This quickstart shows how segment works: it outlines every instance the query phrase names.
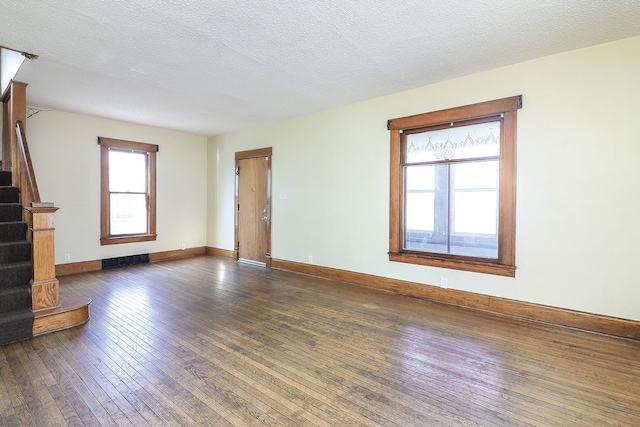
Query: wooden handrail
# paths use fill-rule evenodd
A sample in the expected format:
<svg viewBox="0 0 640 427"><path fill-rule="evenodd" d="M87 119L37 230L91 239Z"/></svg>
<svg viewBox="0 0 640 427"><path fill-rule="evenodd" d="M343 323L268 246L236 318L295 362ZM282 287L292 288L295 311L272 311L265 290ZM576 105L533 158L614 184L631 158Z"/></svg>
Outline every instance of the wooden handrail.
<svg viewBox="0 0 640 427"><path fill-rule="evenodd" d="M22 121L18 120L15 125L17 140L17 145L20 150L23 162L24 179L28 188L23 190L21 186L22 197L22 202L23 206L30 206L34 203L38 204L41 202L38 188L26 138L23 127ZM26 190L29 192L25 194Z"/></svg>

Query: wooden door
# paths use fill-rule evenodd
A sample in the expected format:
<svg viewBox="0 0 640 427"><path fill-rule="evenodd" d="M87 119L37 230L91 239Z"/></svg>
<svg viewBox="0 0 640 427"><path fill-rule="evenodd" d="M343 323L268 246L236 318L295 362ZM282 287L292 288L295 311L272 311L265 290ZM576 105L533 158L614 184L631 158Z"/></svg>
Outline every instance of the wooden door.
<svg viewBox="0 0 640 427"><path fill-rule="evenodd" d="M237 218L236 225L237 239L236 239L238 259L268 265L270 260L270 199L269 195L270 185L270 155L264 155L242 158L242 153L236 153L237 177ZM244 153L245 155L258 155L262 153L262 149Z"/></svg>

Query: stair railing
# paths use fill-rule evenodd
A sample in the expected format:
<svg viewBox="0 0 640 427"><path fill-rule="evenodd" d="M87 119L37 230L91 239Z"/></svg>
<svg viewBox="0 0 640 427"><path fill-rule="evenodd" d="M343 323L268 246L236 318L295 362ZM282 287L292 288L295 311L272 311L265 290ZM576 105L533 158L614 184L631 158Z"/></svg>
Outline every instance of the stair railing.
<svg viewBox="0 0 640 427"><path fill-rule="evenodd" d="M21 160L14 164L20 184L20 198L25 211L24 217L29 227L29 239L32 243L33 278L31 282L32 302L32 311L36 311L59 307L59 283L55 275L54 234L54 214L57 209L52 202L41 202L39 193L22 121L17 120L15 125L17 149L20 153Z"/></svg>
<svg viewBox="0 0 640 427"><path fill-rule="evenodd" d="M27 142L23 127L22 120L17 120L15 127L18 148L20 152L22 160L20 170L20 177L21 201L24 206L32 206L32 203L41 203L39 192Z"/></svg>

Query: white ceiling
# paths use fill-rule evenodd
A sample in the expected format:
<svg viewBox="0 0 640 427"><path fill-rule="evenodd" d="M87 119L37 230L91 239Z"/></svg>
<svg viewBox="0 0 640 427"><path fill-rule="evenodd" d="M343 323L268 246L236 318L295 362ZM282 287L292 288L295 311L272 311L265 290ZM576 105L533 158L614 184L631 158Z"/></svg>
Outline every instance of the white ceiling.
<svg viewBox="0 0 640 427"><path fill-rule="evenodd" d="M217 134L283 118L309 113L530 59L628 37L640 35L640 0L398 0L394 1L374 0L57 0L0 0L0 45L39 55L39 59L25 62L15 79L28 83L28 104L37 106L210 135Z"/></svg>

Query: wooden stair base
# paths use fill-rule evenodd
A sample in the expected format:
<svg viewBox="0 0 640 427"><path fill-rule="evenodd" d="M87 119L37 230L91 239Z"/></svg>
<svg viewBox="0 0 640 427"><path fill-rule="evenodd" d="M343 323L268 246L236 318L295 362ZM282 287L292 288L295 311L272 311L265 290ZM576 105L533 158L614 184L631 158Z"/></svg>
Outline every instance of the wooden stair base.
<svg viewBox="0 0 640 427"><path fill-rule="evenodd" d="M61 302L59 307L35 311L35 318L33 328L33 336L41 335L81 325L88 322L90 316L89 307L91 300L90 298L72 298L59 301Z"/></svg>

